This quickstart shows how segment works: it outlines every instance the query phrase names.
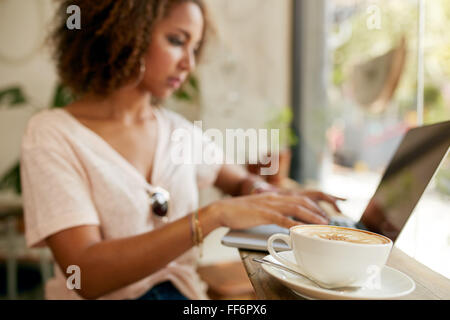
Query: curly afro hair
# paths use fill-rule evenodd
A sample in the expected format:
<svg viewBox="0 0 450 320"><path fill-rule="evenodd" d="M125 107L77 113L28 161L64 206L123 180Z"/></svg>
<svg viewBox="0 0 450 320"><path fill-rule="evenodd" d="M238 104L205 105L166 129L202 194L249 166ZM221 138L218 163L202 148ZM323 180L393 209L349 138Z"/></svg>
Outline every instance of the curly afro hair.
<svg viewBox="0 0 450 320"><path fill-rule="evenodd" d="M205 19L205 36L207 25L205 7L202 0L65 0L61 0L56 16L57 26L49 38L53 45L54 54L60 79L72 92L76 96L92 93L103 96L107 95L136 78L139 74L142 60L150 44L153 25L168 14L172 6L178 3L189 1L198 5L202 11ZM66 22L68 15L66 10L71 5L77 5L81 12L81 29L67 29ZM199 49L197 55L201 54Z"/></svg>

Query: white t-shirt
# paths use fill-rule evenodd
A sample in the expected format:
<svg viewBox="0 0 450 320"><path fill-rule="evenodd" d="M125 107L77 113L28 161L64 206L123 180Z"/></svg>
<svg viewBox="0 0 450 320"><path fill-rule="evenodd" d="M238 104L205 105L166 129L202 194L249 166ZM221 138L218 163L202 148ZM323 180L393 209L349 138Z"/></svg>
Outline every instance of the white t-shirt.
<svg viewBox="0 0 450 320"><path fill-rule="evenodd" d="M198 208L198 187L210 185L214 182L221 167L220 163L199 163L198 159L187 163L177 163L171 155L175 147L179 149L180 145L199 158L198 150L217 148L212 142L204 139L201 130L179 115L166 109L155 109L158 128L158 138L154 159L151 186L142 174L100 136L82 124L64 109L52 109L39 112L30 119L23 137L21 152L21 174L25 222L25 235L28 247L45 247L45 238L64 229L82 225L98 225L105 240L132 236L150 231L164 224L152 214L147 190L151 190L157 186L166 189L171 197L168 215L168 223L177 220ZM196 271L198 250L194 247L155 273L139 281L101 297L100 299L133 299L139 297L156 284L169 279L189 299L207 299L205 283L201 281ZM77 293L66 286L66 278L55 262L55 276L46 283L46 299L82 299ZM181 128L190 139L175 139L173 133Z"/></svg>

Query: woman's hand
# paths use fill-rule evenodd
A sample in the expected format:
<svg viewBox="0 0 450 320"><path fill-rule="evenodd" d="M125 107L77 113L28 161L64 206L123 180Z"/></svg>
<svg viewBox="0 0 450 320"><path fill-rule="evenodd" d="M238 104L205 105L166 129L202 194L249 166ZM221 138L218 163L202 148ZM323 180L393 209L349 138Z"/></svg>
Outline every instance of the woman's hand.
<svg viewBox="0 0 450 320"><path fill-rule="evenodd" d="M320 191L312 190L293 191L289 190L280 190L279 193L288 195L297 196L305 196L307 197L317 204L318 204L319 201L323 201L328 203L332 205L335 210L340 213L342 213L340 209L337 205L337 201L345 201L346 199L344 198L333 196Z"/></svg>
<svg viewBox="0 0 450 320"><path fill-rule="evenodd" d="M263 193L270 192L282 195L287 195L295 197L306 197L310 199L317 208L317 210L321 211L326 218L326 215L323 211L319 206L319 202L322 201L326 202L332 205L335 210L339 213L341 213L340 209L337 205L337 201L343 201L347 200L344 198L333 196L320 191L313 190L283 189L256 178L251 177L246 179L247 184L246 188L248 193Z"/></svg>
<svg viewBox="0 0 450 320"><path fill-rule="evenodd" d="M305 196L299 195L294 196L274 193L262 193L253 195L231 198L220 200L213 203L204 209L215 216L221 226L228 227L232 229L244 229L265 224L275 224L287 228L304 223L319 224L327 224L328 222L325 214L322 209L315 204L312 200ZM299 221L288 218L292 217Z"/></svg>

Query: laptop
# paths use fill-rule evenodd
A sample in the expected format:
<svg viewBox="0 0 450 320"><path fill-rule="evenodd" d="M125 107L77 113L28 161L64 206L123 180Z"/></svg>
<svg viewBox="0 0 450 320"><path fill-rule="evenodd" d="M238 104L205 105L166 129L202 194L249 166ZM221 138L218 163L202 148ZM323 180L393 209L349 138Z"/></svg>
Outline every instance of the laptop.
<svg viewBox="0 0 450 320"><path fill-rule="evenodd" d="M369 202L359 221L355 221L342 214L329 216L330 225L334 225L366 230L384 235L395 241L403 228L432 178L449 150L450 144L450 121L409 129L403 137L395 153L385 171L375 193ZM222 244L226 246L261 251L267 251L267 241L270 236L275 233L289 234L289 230L273 224L259 226L244 230L230 230L222 239ZM290 250L285 242L274 242L275 249L279 251Z"/></svg>

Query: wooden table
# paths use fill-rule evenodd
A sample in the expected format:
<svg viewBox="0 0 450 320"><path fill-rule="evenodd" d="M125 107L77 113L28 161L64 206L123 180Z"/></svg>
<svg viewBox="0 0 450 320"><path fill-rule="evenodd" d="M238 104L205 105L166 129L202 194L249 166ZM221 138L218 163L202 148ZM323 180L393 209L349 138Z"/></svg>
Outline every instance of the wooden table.
<svg viewBox="0 0 450 320"><path fill-rule="evenodd" d="M443 276L433 271L409 256L399 249L394 247L388 260L387 265L396 269L410 276L416 282L416 289L410 294L400 299L405 300L450 300L450 280ZM249 278L253 286L258 299L267 300L286 300L301 299L303 298L293 293L291 290L269 275L262 269L260 264L253 261L252 258L261 258L267 255L268 253L256 251L251 251L240 249L239 252L247 272Z"/></svg>

